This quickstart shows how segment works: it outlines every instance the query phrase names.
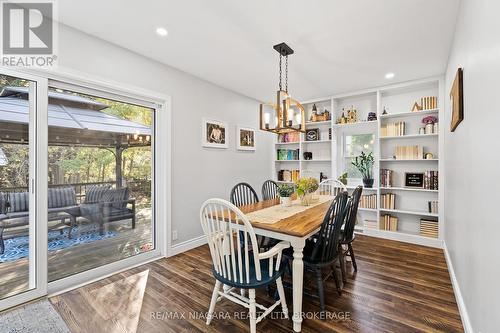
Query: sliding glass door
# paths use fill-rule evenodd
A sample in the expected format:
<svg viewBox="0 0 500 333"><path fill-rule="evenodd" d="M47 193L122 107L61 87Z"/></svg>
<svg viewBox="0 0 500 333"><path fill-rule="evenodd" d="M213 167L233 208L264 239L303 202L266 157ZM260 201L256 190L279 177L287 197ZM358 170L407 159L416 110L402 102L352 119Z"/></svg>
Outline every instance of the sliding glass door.
<svg viewBox="0 0 500 333"><path fill-rule="evenodd" d="M43 92L40 98L41 88L47 82L42 79L31 76L19 77L2 70L0 74L0 310L26 301L34 297L38 297L46 293L46 282L44 246L44 235L40 233L40 228L45 221L37 219L39 211L37 211L39 199L44 195L36 195L37 191L36 175L39 170L37 163L37 138L36 133L38 122L38 117L43 111L38 107L43 104Z"/></svg>
<svg viewBox="0 0 500 333"><path fill-rule="evenodd" d="M64 85L62 89L56 86L49 88L48 129L48 276L49 282L65 278L140 254L152 251L155 247L154 236L155 227L153 198L154 150L154 109L123 100L121 96L110 95L99 91L90 91Z"/></svg>

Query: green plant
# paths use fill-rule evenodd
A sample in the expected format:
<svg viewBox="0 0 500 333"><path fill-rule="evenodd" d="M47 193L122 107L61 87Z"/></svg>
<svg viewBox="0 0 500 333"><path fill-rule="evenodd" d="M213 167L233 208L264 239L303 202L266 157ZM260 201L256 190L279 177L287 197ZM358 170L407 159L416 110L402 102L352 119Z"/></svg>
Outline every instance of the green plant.
<svg viewBox="0 0 500 333"><path fill-rule="evenodd" d="M345 173L341 174L341 176L339 176L338 180L344 184L345 185L347 185L347 178L348 174L347 172L343 172Z"/></svg>
<svg viewBox="0 0 500 333"><path fill-rule="evenodd" d="M296 183L297 193L299 196L303 196L306 194L311 193L317 190L319 186L318 180L314 178L300 178Z"/></svg>
<svg viewBox="0 0 500 333"><path fill-rule="evenodd" d="M280 197L289 197L293 194L295 190L293 186L288 184L282 184L278 186L278 193Z"/></svg>
<svg viewBox="0 0 500 333"><path fill-rule="evenodd" d="M351 162L353 166L354 166L359 170L363 177L363 179L372 179L372 171L374 162L374 158L372 153L371 151L368 155L361 151L361 155L355 158L356 159L352 162Z"/></svg>

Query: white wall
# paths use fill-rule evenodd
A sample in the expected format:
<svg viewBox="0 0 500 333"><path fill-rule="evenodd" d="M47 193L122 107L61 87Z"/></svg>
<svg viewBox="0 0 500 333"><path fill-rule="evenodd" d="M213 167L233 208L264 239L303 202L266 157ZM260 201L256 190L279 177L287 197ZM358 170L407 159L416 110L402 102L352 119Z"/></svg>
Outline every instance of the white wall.
<svg viewBox="0 0 500 333"><path fill-rule="evenodd" d="M236 151L236 125L258 128L258 102L254 100L222 88L170 67L161 64L124 49L62 25L59 32L59 66L107 80L118 82L139 87L172 96L173 145L172 150L172 230L178 230L178 240L173 243L189 240L202 235L198 214L202 202L211 197L229 198L229 192L233 185L240 181L248 181L260 194L260 188L263 182L271 177L271 153L273 138L272 134L257 131L255 152ZM203 117L229 122L229 149L211 149L201 147L201 123ZM169 43L167 39L161 41Z"/></svg>
<svg viewBox="0 0 500 333"><path fill-rule="evenodd" d="M499 176L500 166L500 22L498 15L500 11L500 0L462 0L454 43L451 52L446 77L446 93L449 93L457 68L464 67L464 120L452 134L448 129L445 138L446 179L445 200L445 239L451 258L458 283L474 332L498 332L500 327L500 222L498 217L500 180ZM450 127L450 105L448 102L444 126Z"/></svg>

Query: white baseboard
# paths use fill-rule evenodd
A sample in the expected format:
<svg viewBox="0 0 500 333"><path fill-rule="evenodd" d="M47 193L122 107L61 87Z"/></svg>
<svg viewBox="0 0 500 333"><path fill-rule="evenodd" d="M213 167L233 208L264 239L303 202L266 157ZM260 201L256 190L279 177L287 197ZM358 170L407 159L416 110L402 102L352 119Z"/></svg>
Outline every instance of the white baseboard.
<svg viewBox="0 0 500 333"><path fill-rule="evenodd" d="M173 256L206 244L207 240L205 235L201 235L201 236L173 245L170 249L168 256Z"/></svg>
<svg viewBox="0 0 500 333"><path fill-rule="evenodd" d="M446 242L443 242L443 248L452 284L455 296L458 306L461 318L465 333L473 333L473 329L470 320L462 294L454 271L452 262L447 247Z"/></svg>

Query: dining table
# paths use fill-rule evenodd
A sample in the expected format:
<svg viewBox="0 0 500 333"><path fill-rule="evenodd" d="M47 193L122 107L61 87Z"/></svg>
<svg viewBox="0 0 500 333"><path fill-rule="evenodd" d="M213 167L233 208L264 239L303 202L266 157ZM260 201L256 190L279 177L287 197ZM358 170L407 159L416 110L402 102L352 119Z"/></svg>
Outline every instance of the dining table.
<svg viewBox="0 0 500 333"><path fill-rule="evenodd" d="M297 207L299 200L291 201L295 208L290 208L290 213L286 214L283 218L277 217L270 218L266 221L266 216L269 216L269 208L280 205L280 199L278 198L262 201L248 205L240 206L239 209L246 215L253 227L255 234L289 242L293 250L292 276L293 296L293 314L292 318L294 332L300 332L303 319L302 308L304 268L303 259L303 250L306 244L306 240L319 231L324 217L334 197L333 196L323 197L319 203L313 204L301 208ZM282 211L287 211L285 206Z"/></svg>

